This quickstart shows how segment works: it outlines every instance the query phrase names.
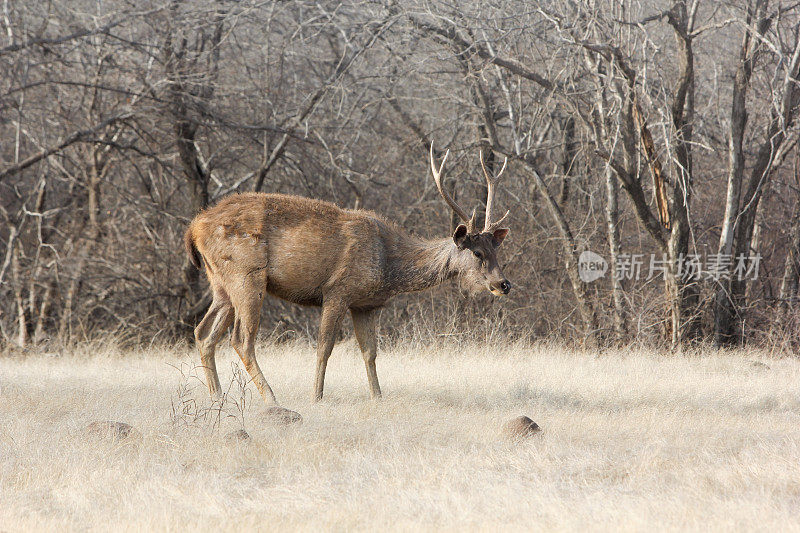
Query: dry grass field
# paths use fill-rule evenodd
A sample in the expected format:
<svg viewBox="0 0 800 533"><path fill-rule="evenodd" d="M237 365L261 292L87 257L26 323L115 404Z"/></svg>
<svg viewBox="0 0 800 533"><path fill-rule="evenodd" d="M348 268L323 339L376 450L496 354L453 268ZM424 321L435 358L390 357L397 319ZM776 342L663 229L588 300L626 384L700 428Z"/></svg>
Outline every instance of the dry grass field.
<svg viewBox="0 0 800 533"><path fill-rule="evenodd" d="M125 354L109 348L89 348L60 356L11 356L0 359L0 531L75 530L463 530L679 530L800 531L800 360L740 352L675 355L628 352L593 355L547 346L472 346L396 349L378 356L378 369L386 397L380 402L370 402L361 357L351 341L335 349L328 368L325 399L317 405L310 402L314 357L309 346L261 346L260 363L283 405L303 413L304 424L278 428L264 422L265 408L250 385L242 394L230 348L220 349L218 360L222 382L230 386L229 400L221 409L211 410L205 387L197 378L196 355L186 348ZM96 419L130 422L142 435L118 441L86 433L85 426ZM518 414L529 414L544 430L529 439L514 442L501 436L501 423ZM244 426L252 439L233 442L224 435Z"/></svg>

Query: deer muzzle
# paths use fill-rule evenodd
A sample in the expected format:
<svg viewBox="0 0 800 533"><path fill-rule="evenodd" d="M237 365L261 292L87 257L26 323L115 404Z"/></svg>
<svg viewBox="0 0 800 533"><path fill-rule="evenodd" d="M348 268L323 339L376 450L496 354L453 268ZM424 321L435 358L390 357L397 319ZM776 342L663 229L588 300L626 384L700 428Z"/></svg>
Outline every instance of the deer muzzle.
<svg viewBox="0 0 800 533"><path fill-rule="evenodd" d="M511 285L509 281L504 279L499 282L491 284L489 288L490 292L497 296L510 294L509 293L511 289Z"/></svg>

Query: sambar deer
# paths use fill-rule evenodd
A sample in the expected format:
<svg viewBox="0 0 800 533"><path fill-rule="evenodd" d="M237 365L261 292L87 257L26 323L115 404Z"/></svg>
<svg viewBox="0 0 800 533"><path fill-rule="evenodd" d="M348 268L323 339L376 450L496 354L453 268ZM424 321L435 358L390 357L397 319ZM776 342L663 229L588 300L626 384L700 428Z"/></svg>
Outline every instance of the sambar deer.
<svg viewBox="0 0 800 533"><path fill-rule="evenodd" d="M263 299L267 293L296 304L322 307L317 353L314 400L322 399L326 367L341 322L348 309L352 316L355 334L364 359L372 398L381 396L375 363L377 353L376 324L379 309L396 294L427 289L458 276L474 289L484 288L496 295L508 294L511 288L498 263L496 252L510 230L500 226L509 213L493 222L494 191L508 160L496 177L491 177L480 159L488 186L484 228L477 231L475 210L470 218L443 187L442 174L449 150L437 170L432 145L430 152L431 170L440 195L464 223L457 226L451 238L426 240L371 211L343 209L331 203L291 195L246 193L229 196L195 216L185 235L185 248L192 263L199 269L203 262L213 296L211 307L194 331L211 395L218 399L221 390L215 363L215 347L225 332L233 325L231 342L261 395L270 406L269 413L284 422L300 420L300 414L276 406L275 397L256 360L254 347Z"/></svg>

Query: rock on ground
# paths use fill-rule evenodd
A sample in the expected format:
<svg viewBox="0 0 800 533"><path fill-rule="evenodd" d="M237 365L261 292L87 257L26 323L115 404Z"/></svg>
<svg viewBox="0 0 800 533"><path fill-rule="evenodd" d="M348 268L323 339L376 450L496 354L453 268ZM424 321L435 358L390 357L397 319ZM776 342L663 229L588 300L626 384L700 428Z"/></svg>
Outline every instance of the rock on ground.
<svg viewBox="0 0 800 533"><path fill-rule="evenodd" d="M502 430L503 435L508 438L515 439L525 438L533 435L541 431L541 429L538 424L528 417L523 415L512 419L505 423Z"/></svg>
<svg viewBox="0 0 800 533"><path fill-rule="evenodd" d="M137 439L141 438L141 433L134 427L126 423L114 421L93 421L85 427L85 432L89 435L107 439L118 440Z"/></svg>

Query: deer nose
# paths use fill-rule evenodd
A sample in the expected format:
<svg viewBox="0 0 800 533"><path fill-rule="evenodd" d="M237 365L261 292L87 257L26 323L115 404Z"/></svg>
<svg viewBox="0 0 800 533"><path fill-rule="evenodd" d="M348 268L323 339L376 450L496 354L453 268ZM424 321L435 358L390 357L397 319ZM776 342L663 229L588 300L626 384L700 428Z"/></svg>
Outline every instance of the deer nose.
<svg viewBox="0 0 800 533"><path fill-rule="evenodd" d="M509 293L511 288L511 284L506 280L503 280L500 285L500 288L504 295Z"/></svg>

